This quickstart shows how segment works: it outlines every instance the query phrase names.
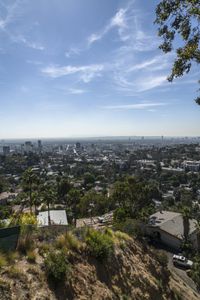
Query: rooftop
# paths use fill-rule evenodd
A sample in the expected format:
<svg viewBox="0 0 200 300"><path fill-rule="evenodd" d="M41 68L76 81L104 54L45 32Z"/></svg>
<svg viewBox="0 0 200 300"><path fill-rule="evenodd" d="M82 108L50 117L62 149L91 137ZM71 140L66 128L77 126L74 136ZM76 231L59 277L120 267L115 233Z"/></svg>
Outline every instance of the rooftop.
<svg viewBox="0 0 200 300"><path fill-rule="evenodd" d="M158 227L164 231L167 232L172 235L178 237L176 238L182 239L182 238L184 234L183 219L181 213L179 213L168 211L160 211L150 216L149 223L149 225L153 226ZM192 234L196 229L196 220L192 219L190 219L190 230L189 234Z"/></svg>
<svg viewBox="0 0 200 300"><path fill-rule="evenodd" d="M68 225L67 217L66 214L65 210L50 210L50 216L51 224L54 225ZM43 211L45 212L40 212L37 217L38 223L42 226L48 226L48 211Z"/></svg>

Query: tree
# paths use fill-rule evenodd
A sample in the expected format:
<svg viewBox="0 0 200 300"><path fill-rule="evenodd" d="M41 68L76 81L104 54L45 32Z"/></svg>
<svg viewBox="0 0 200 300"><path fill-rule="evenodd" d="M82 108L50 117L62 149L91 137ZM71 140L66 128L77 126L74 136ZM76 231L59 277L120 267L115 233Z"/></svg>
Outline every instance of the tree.
<svg viewBox="0 0 200 300"><path fill-rule="evenodd" d="M30 210L32 214L33 195L33 188L34 184L38 183L39 179L38 178L33 172L31 168L30 168L26 170L23 175L22 182L24 189L24 191L28 191L29 195L29 200Z"/></svg>
<svg viewBox="0 0 200 300"><path fill-rule="evenodd" d="M198 220L195 227L196 227L197 235L197 248L199 254L200 252L200 220Z"/></svg>
<svg viewBox="0 0 200 300"><path fill-rule="evenodd" d="M174 78L180 77L189 72L191 68L193 63L200 64L200 9L199 0L162 0L158 5L156 9L156 18L155 23L159 25L158 31L158 35L163 38L163 43L158 47L165 53L171 52L177 41L180 46L176 48L176 58L173 65L171 74L168 78L169 81L172 82ZM200 95L196 99L196 103L200 104Z"/></svg>
<svg viewBox="0 0 200 300"><path fill-rule="evenodd" d="M55 199L56 199L56 195L53 189L50 185L46 185L44 186L43 195L43 199L45 202L47 206L48 212L48 225L51 225L50 212L50 204L54 203Z"/></svg>
<svg viewBox="0 0 200 300"><path fill-rule="evenodd" d="M71 189L69 192L68 197L69 203L72 210L74 222L74 226L76 227L77 213L77 206L80 200L81 194L80 196L80 191L79 191L75 189Z"/></svg>
<svg viewBox="0 0 200 300"><path fill-rule="evenodd" d="M184 239L186 241L188 241L189 234L190 228L190 223L189 221L191 216L191 212L189 207L185 206L182 209L181 214L182 212L183 224L183 229L184 233L183 231Z"/></svg>

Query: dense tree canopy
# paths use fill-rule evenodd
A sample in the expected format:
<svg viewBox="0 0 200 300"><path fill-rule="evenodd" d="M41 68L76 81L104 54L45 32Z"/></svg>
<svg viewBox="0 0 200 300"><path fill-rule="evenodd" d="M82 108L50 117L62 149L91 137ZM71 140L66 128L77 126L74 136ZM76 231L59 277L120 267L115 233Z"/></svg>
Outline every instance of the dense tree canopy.
<svg viewBox="0 0 200 300"><path fill-rule="evenodd" d="M199 0L162 0L158 5L156 9L156 18L155 22L159 27L158 32L159 36L163 38L163 42L159 47L162 51L166 53L171 52L174 47L176 51L176 57L173 65L171 74L168 78L169 81L173 81L173 79L181 76L189 72L193 63L200 64L200 4ZM200 95L196 99L196 103L200 104Z"/></svg>

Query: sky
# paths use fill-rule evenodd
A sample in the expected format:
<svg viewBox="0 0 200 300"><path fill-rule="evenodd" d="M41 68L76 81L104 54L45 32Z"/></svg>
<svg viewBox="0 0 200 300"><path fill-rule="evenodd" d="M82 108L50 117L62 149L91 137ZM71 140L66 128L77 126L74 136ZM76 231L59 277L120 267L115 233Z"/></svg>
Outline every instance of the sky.
<svg viewBox="0 0 200 300"><path fill-rule="evenodd" d="M169 83L166 79L169 74L175 53L165 54L157 48L161 42L157 36L157 28L153 23L155 16L155 8L158 1L136 0L36 0L0 0L0 139L17 138L124 136L200 136L200 107L193 101L197 96L199 73L198 66L194 65L189 75Z"/></svg>

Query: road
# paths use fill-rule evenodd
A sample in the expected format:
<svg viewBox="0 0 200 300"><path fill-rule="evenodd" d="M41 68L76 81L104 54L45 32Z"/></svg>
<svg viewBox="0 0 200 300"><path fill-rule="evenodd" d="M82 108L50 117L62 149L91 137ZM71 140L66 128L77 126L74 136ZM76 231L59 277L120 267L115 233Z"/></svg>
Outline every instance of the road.
<svg viewBox="0 0 200 300"><path fill-rule="evenodd" d="M197 293L198 293L197 288L196 290L196 286L192 279L188 276L186 270L178 267L175 267L172 261L172 259L173 253L166 251L165 251L169 259L168 262L168 267L170 271L175 273L179 278L181 278L184 283L188 285L191 289Z"/></svg>

